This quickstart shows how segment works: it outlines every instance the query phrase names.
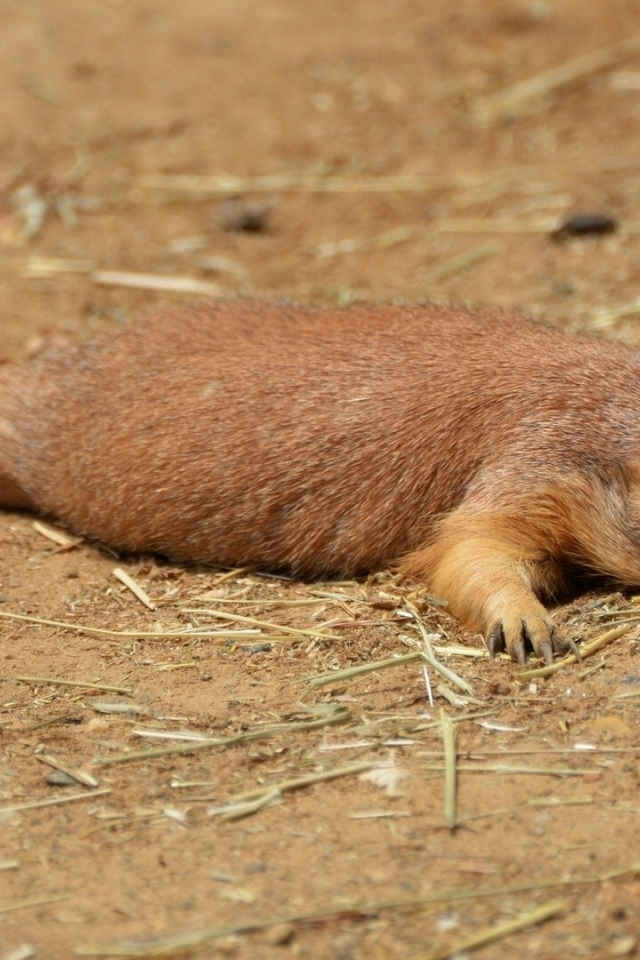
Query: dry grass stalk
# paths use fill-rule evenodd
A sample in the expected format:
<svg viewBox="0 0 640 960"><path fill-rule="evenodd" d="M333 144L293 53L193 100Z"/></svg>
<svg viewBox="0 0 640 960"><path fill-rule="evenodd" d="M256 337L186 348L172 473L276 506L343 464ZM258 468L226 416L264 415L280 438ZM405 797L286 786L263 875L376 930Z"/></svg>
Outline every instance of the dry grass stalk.
<svg viewBox="0 0 640 960"><path fill-rule="evenodd" d="M304 733L331 725L342 724L351 719L351 711L346 707L341 706L328 714L316 719L275 725L244 732L227 738L214 738L186 744L179 744L164 748L118 755L114 757L97 757L94 761L104 766L141 761L174 755L185 754L257 740L297 733Z"/></svg>
<svg viewBox="0 0 640 960"><path fill-rule="evenodd" d="M504 938L514 933L536 925L567 910L564 901L554 901L536 908L517 918L484 928L448 947L431 949L414 954L411 960L445 960Z"/></svg>
<svg viewBox="0 0 640 960"><path fill-rule="evenodd" d="M406 654L400 654L396 656L348 668L328 671L307 680L295 681L299 683L306 683L307 691L327 685L347 681L369 673L421 661L423 657L422 650Z"/></svg>
<svg viewBox="0 0 640 960"><path fill-rule="evenodd" d="M11 813L69 803L77 801L84 801L92 799L99 796L103 796L111 793L111 788L99 788L101 789L60 797L50 798L46 800L24 802L24 803L0 807L0 817Z"/></svg>
<svg viewBox="0 0 640 960"><path fill-rule="evenodd" d="M45 897L27 898L4 904L0 903L0 914L8 913L17 910L45 905L70 899L71 893L62 893Z"/></svg>
<svg viewBox="0 0 640 960"><path fill-rule="evenodd" d="M429 663L433 664L435 661L432 642L433 639L440 639L440 635L429 633L423 620L414 604L409 599L403 598L403 606L413 619L421 636L422 642L423 654L421 668L427 697L430 707L434 707L434 702L432 686L428 668Z"/></svg>
<svg viewBox="0 0 640 960"><path fill-rule="evenodd" d="M485 123L508 117L516 117L530 108L532 102L574 81L617 64L621 59L640 53L640 35L636 35L620 42L576 57L524 81L520 82L505 90L479 98L476 102L474 109L475 118Z"/></svg>
<svg viewBox="0 0 640 960"><path fill-rule="evenodd" d="M588 643L582 643L579 648L580 658L584 659L623 636L630 627L626 624L611 629L607 631ZM534 679L546 678L563 669L567 666L577 662L577 659L574 654L570 654L550 665L522 672L516 676L517 683L524 684Z"/></svg>
<svg viewBox="0 0 640 960"><path fill-rule="evenodd" d="M154 612L157 608L146 592L126 571L118 567L113 569L113 575L134 594L138 600L150 610Z"/></svg>
<svg viewBox="0 0 640 960"><path fill-rule="evenodd" d="M248 638L270 640L282 639L281 636L268 636L261 634L259 630L228 630L210 631L189 626L179 630L165 631L122 631L42 618L5 611L0 611L0 618L13 620L58 628L80 633L118 638L145 639L153 640L176 639L223 639ZM322 634L323 638L332 639L340 639ZM276 628L282 630L286 628Z"/></svg>
<svg viewBox="0 0 640 960"><path fill-rule="evenodd" d="M210 592L206 594L200 595L197 599L205 601L215 601L216 604L243 605L250 605L284 607L320 606L322 599L313 597L295 599L273 598L263 598L259 597L251 598L237 597L239 598L229 597L225 598L212 596ZM191 600L187 600L180 603L189 603L194 602ZM361 603L365 603L368 601L356 601Z"/></svg>
<svg viewBox="0 0 640 960"><path fill-rule="evenodd" d="M307 592L313 597L324 600L333 600L338 602L351 603L364 603L368 605L369 601L366 596L352 596L345 593L323 589L308 589ZM398 598L398 605L400 602L400 598Z"/></svg>
<svg viewBox="0 0 640 960"><path fill-rule="evenodd" d="M278 917L260 921L251 921L229 927L210 927L184 934L180 934L148 941L115 943L110 945L82 945L75 948L75 954L83 956L141 958L150 958L184 953L213 941L235 935L256 932L283 924L320 922L339 919L343 916L352 920L355 913L363 917L371 915L373 911L367 913L364 908L350 909L328 909L322 912L305 913Z"/></svg>
<svg viewBox="0 0 640 960"><path fill-rule="evenodd" d="M232 175L149 174L141 177L131 192L130 199L136 203L151 198L159 202L175 197L185 200L199 201L205 196L269 192L274 193L309 192L316 193L379 193L408 192L423 193L434 190L455 190L500 185L505 189L508 184L523 184L528 188L533 181L548 181L544 189L556 184L563 173L555 156L548 166L536 164L501 167L480 171L436 174L358 175L344 176L314 171L252 176ZM635 171L637 164L633 159L608 156L594 168L593 156L575 156L567 157L564 175L573 178L580 173L600 173L631 168Z"/></svg>
<svg viewBox="0 0 640 960"><path fill-rule="evenodd" d="M336 768L289 779L266 785L236 794L229 798L229 802L237 802L254 798L270 790L277 790L281 793L295 790L321 782L361 773L369 770L376 766L376 762L370 761L364 761L359 763L351 764L344 767Z"/></svg>
<svg viewBox="0 0 640 960"><path fill-rule="evenodd" d="M438 661L435 657L423 652L421 658L446 680L465 694L473 697L474 692L472 687L466 681L443 664Z"/></svg>
<svg viewBox="0 0 640 960"><path fill-rule="evenodd" d="M31 724L25 727L23 731L25 733L34 732L54 725L60 723L64 723L68 721L72 722L77 721L77 713L67 713L65 714L59 714L39 722Z"/></svg>
<svg viewBox="0 0 640 960"><path fill-rule="evenodd" d="M90 702L89 706L95 712L110 715L116 714L121 715L137 715L141 713L143 709L141 705L129 702L125 703L112 703L94 700Z"/></svg>
<svg viewBox="0 0 640 960"><path fill-rule="evenodd" d="M22 268L22 276L26 278L46 278L69 273L92 273L96 267L92 261L66 258L42 257L31 257Z"/></svg>
<svg viewBox="0 0 640 960"><path fill-rule="evenodd" d="M64 550L73 549L83 542L83 538L79 537L72 537L52 526L41 521L37 520L32 522L33 529L40 534L55 543Z"/></svg>
<svg viewBox="0 0 640 960"><path fill-rule="evenodd" d="M208 608L184 608L183 613L199 616L206 616L238 623L250 624L261 629L266 629L290 634L296 636L303 636L326 640L342 640L339 636L319 630L294 628L260 620L255 618Z"/></svg>
<svg viewBox="0 0 640 960"><path fill-rule="evenodd" d="M91 275L92 282L99 285L118 286L137 289L184 294L201 295L207 297L219 297L222 291L218 284L190 277L151 274L120 271L96 270Z"/></svg>
<svg viewBox="0 0 640 960"><path fill-rule="evenodd" d="M291 778L247 791L234 795L223 805L209 810L209 814L213 816L220 816L222 820L231 820L240 818L256 812L268 804L281 798L283 793L292 791L316 784L320 782L357 774L370 770L375 766L375 762L365 761L343 767L295 778Z"/></svg>
<svg viewBox="0 0 640 960"><path fill-rule="evenodd" d="M584 680L589 676L602 669L606 667L608 661L604 657L598 663L580 672L578 676L579 680Z"/></svg>
<svg viewBox="0 0 640 960"><path fill-rule="evenodd" d="M440 716L444 749L444 764L445 780L444 801L445 823L450 830L454 830L456 826L456 785L457 781L456 764L456 727L441 707Z"/></svg>
<svg viewBox="0 0 640 960"><path fill-rule="evenodd" d="M73 779L87 787L96 788L99 784L98 780L85 770L70 767L61 763L54 758L50 756L42 754L36 754L36 759L45 764L57 770L66 774Z"/></svg>
<svg viewBox="0 0 640 960"><path fill-rule="evenodd" d="M174 740L186 742L205 742L209 744L214 743L214 738L198 731L149 729L141 728L133 728L131 732L133 736L137 736L145 739L156 740Z"/></svg>
<svg viewBox="0 0 640 960"><path fill-rule="evenodd" d="M621 608L614 610L607 609L607 610L598 611L594 614L594 618L614 621L620 624L632 624L640 622L640 611L634 597L635 605L630 607Z"/></svg>
<svg viewBox="0 0 640 960"><path fill-rule="evenodd" d="M479 648L469 647L456 644L447 644L446 646L434 645L434 653L445 657L452 656L457 656L478 659L488 659L489 653L487 647Z"/></svg>
<svg viewBox="0 0 640 960"><path fill-rule="evenodd" d="M468 707L471 703L481 707L484 702L478 699L464 695L458 694L445 684L439 684L436 689L437 693L453 707Z"/></svg>
<svg viewBox="0 0 640 960"><path fill-rule="evenodd" d="M374 725L384 726L389 723L405 722L409 728L407 732L413 737L419 732L440 729L440 721L418 719L414 716L398 714L386 714L381 718L374 721L369 720L365 726L351 728L355 735L359 734L370 736L374 734ZM473 713L467 713L450 717L452 723L457 724L465 722L474 722L482 718L495 715L501 708L496 706L489 709ZM381 729L381 735L388 738L388 733Z"/></svg>
<svg viewBox="0 0 640 960"><path fill-rule="evenodd" d="M409 811L397 810L374 810L376 809L349 814L347 815L348 819L356 821L379 819L394 819L400 817L411 817L412 815Z"/></svg>
<svg viewBox="0 0 640 960"><path fill-rule="evenodd" d="M474 757L513 755L537 755L542 754L546 756L552 754L558 755L563 754L575 755L579 752L625 754L640 754L640 745L636 747L617 747L609 745L600 747L594 744L577 744L573 747L559 748L553 748L546 746L539 749L525 748L519 748L506 750L502 748L492 749L482 749L473 752Z"/></svg>
<svg viewBox="0 0 640 960"><path fill-rule="evenodd" d="M594 798L591 796L583 796L581 797L566 798L554 797L533 797L529 799L528 804L534 806L561 806L584 805L590 805L594 803Z"/></svg>
<svg viewBox="0 0 640 960"><path fill-rule="evenodd" d="M409 226L401 226L367 239L348 238L334 242L326 242L319 245L317 249L317 255L319 259L329 259L340 255L374 249L383 249L397 245L406 241L414 235L414 228Z"/></svg>
<svg viewBox="0 0 640 960"><path fill-rule="evenodd" d="M444 217L433 222L436 229L442 232L471 233L516 234L551 234L559 225L558 218L524 219L502 218L448 218Z"/></svg>
<svg viewBox="0 0 640 960"><path fill-rule="evenodd" d="M540 768L502 764L483 765L473 764L457 764L457 771L461 773L487 773L495 775L524 775L566 777L584 776L593 772L589 769L561 768ZM434 771L447 771L446 764L430 763L424 765L423 769ZM454 719L449 721L455 723Z"/></svg>
<svg viewBox="0 0 640 960"><path fill-rule="evenodd" d="M143 176L135 189L134 199L141 199L140 191L150 191L178 195L194 199L209 195L242 194L260 192L374 193L383 192L422 192L426 190L453 188L471 185L485 181L483 175L476 173L467 174L367 176L350 176L287 173L272 175L253 176L215 175L210 176L154 174Z"/></svg>
<svg viewBox="0 0 640 960"><path fill-rule="evenodd" d="M432 685L427 665L424 661L422 664L422 672L425 685L426 694L429 705L433 708L435 704L433 694Z"/></svg>
<svg viewBox="0 0 640 960"><path fill-rule="evenodd" d="M223 584L252 572L254 568L250 566L245 566L231 569L217 575L210 581L210 585L214 587Z"/></svg>
<svg viewBox="0 0 640 960"><path fill-rule="evenodd" d="M437 659L434 652L433 641L440 638L440 634L434 634L429 632L419 612L413 603L405 598L404 607L412 616L421 636L423 645L422 658L424 662L429 665L446 680L464 693L472 696L474 691L472 687L463 679L449 668L442 664Z"/></svg>
<svg viewBox="0 0 640 960"><path fill-rule="evenodd" d="M464 253L453 257L447 260L431 272L429 279L433 282L437 282L443 280L460 273L476 265L500 252L500 248L495 243L484 243Z"/></svg>
<svg viewBox="0 0 640 960"><path fill-rule="evenodd" d="M210 808L208 812L210 816L219 816L221 820L228 821L240 819L253 814L271 804L281 800L282 795L278 789L276 788L270 790L266 790L257 797L245 801L231 802L215 808Z"/></svg>
<svg viewBox="0 0 640 960"><path fill-rule="evenodd" d="M183 669L194 669L198 667L195 661L188 661L186 662L174 663L170 662L166 663L159 663L154 666L159 671L166 672Z"/></svg>
<svg viewBox="0 0 640 960"><path fill-rule="evenodd" d="M53 678L22 675L11 678L15 681L39 685L54 685L101 690L107 692L129 695L133 694L133 690L129 688L115 686L103 684L95 681L75 681Z"/></svg>

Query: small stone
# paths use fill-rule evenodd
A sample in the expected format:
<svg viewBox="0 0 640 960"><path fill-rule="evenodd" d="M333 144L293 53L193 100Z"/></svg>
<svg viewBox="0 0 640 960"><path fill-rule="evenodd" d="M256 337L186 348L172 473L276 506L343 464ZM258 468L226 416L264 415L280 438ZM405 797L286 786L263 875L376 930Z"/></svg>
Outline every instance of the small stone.
<svg viewBox="0 0 640 960"><path fill-rule="evenodd" d="M220 220L223 228L232 232L259 232L265 230L270 207L264 204L239 197L228 197L219 204Z"/></svg>
<svg viewBox="0 0 640 960"><path fill-rule="evenodd" d="M564 220L552 233L553 238L560 241L564 240L571 236L582 236L592 234L602 234L614 232L617 228L618 224L614 218L606 214L596 213L586 213L584 214L577 214Z"/></svg>
<svg viewBox="0 0 640 960"><path fill-rule="evenodd" d="M45 777L45 781L48 785L60 787L63 786L70 786L77 782L73 777L61 770L54 770Z"/></svg>

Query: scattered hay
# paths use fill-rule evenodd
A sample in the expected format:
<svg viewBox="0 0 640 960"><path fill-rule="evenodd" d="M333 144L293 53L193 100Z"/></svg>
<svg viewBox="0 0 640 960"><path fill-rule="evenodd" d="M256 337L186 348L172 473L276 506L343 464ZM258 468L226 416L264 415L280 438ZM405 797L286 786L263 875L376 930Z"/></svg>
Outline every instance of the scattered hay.
<svg viewBox="0 0 640 960"><path fill-rule="evenodd" d="M497 897L503 899L514 894L536 892L557 888L570 889L574 887L590 886L635 876L640 872L640 863L614 871L596 876L544 880L500 887L448 890L437 894L364 904L350 908L333 908L251 921L228 927L210 927L188 933L134 943L129 941L107 945L83 945L76 948L74 953L84 956L143 958L165 956L196 948L234 934L252 933L282 924L298 924L327 922L343 919L351 921L374 917L383 912L405 910L410 908L421 909L429 905ZM450 950L441 956L447 957L452 954Z"/></svg>

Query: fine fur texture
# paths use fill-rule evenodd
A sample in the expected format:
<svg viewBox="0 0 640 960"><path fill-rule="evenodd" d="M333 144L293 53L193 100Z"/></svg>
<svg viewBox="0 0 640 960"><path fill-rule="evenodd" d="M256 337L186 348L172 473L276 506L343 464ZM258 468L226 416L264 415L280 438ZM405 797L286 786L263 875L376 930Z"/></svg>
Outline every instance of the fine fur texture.
<svg viewBox="0 0 640 960"><path fill-rule="evenodd" d="M0 369L0 504L53 514L74 531L126 551L162 553L178 560L289 570L297 576L352 575L398 561L403 572L424 581L470 629L482 631L492 653L505 648L521 661L528 646L547 659L566 646L541 601L556 596L572 566L628 584L640 584L640 359L624 346L562 331L496 311L469 311L439 306L355 305L347 309L305 310L278 303L237 299L172 310L132 322L118 335L102 335L79 347L54 349L29 366Z"/></svg>

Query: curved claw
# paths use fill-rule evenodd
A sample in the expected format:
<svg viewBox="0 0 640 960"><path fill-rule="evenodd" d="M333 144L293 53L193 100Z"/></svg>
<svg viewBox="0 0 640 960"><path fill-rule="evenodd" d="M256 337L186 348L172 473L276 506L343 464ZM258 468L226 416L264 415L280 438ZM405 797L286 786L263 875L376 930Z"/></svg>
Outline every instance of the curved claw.
<svg viewBox="0 0 640 960"><path fill-rule="evenodd" d="M570 651L579 663L581 658L576 642L567 638L560 633L552 620L543 608L541 616L537 611L517 611L514 616L505 616L493 624L484 637L491 659L495 659L497 655L506 650L512 658L522 665L526 664L528 652L533 651L550 667L554 662L554 656L561 656Z"/></svg>
<svg viewBox="0 0 640 960"><path fill-rule="evenodd" d="M540 656L544 659L546 665L548 666L552 665L554 661L554 657L552 645L549 641L545 641L540 644L538 652Z"/></svg>
<svg viewBox="0 0 640 960"><path fill-rule="evenodd" d="M526 665L526 656L525 645L523 640L519 639L514 643L513 648L513 652L518 662L522 665Z"/></svg>
<svg viewBox="0 0 640 960"><path fill-rule="evenodd" d="M578 647L576 643L573 639L567 639L566 643L570 652L574 655L578 664L582 664L582 658Z"/></svg>

